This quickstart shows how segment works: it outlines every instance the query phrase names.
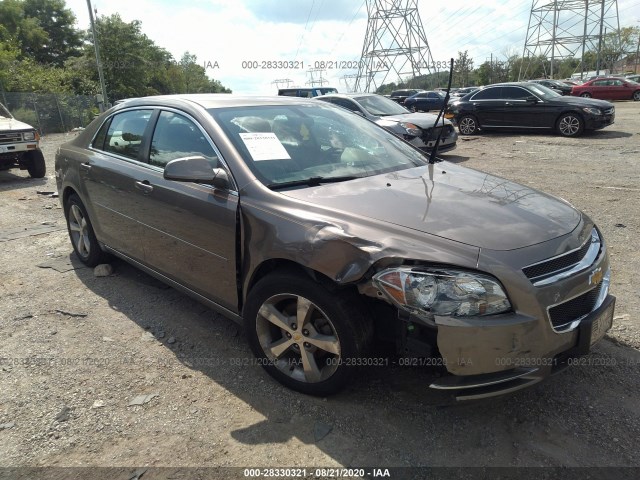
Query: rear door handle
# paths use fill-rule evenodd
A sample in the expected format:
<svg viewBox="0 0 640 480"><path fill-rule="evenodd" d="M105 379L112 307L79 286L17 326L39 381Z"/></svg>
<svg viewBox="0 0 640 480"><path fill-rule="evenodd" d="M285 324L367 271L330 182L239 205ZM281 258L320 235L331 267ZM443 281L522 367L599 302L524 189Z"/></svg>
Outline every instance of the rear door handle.
<svg viewBox="0 0 640 480"><path fill-rule="evenodd" d="M153 190L153 186L149 184L150 183L146 180L144 181L136 181L135 184L136 188L140 190L145 194L151 193Z"/></svg>
<svg viewBox="0 0 640 480"><path fill-rule="evenodd" d="M88 172L91 170L91 165L88 163L82 163L81 162L80 167L83 171Z"/></svg>

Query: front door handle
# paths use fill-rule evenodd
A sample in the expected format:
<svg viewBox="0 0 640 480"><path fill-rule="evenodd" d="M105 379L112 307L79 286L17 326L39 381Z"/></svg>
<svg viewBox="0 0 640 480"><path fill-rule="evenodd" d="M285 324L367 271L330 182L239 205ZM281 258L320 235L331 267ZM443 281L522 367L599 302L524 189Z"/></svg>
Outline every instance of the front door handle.
<svg viewBox="0 0 640 480"><path fill-rule="evenodd" d="M151 193L153 190L153 186L149 184L149 182L145 180L146 181L136 181L135 184L136 188L140 190L145 194Z"/></svg>
<svg viewBox="0 0 640 480"><path fill-rule="evenodd" d="M91 170L91 165L88 163L82 163L81 162L80 167L83 171L88 172Z"/></svg>

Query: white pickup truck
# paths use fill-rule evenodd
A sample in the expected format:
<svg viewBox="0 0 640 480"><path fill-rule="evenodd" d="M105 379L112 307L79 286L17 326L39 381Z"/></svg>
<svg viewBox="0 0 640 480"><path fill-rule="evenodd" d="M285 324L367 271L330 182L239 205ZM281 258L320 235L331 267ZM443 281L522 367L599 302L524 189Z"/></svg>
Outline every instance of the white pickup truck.
<svg viewBox="0 0 640 480"><path fill-rule="evenodd" d="M36 129L30 125L15 119L4 105L0 104L0 170L5 170L13 168L18 168L22 170L27 170L32 178L43 178L46 173L46 167L44 157L39 147L39 141L40 137Z"/></svg>

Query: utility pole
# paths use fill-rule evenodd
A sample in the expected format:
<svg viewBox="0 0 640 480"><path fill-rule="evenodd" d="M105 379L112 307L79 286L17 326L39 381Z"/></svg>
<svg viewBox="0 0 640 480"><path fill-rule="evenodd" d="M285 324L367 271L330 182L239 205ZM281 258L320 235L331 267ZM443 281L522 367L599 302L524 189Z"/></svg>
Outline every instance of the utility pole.
<svg viewBox="0 0 640 480"><path fill-rule="evenodd" d="M638 74L638 68L640 52L640 28L638 31L638 41L635 59L634 73Z"/></svg>
<svg viewBox="0 0 640 480"><path fill-rule="evenodd" d="M91 26L96 59L99 78L102 94L103 100L102 104L103 108L108 104L108 99L107 94L106 87L103 74L99 50L98 39L96 33L94 18L91 4L91 0L87 0L87 4L89 12Z"/></svg>
<svg viewBox="0 0 640 480"><path fill-rule="evenodd" d="M596 75L600 75L600 62L602 43L602 37L604 25L604 14L605 4L603 0L601 8L600 25L600 31L599 36L597 53L596 70Z"/></svg>

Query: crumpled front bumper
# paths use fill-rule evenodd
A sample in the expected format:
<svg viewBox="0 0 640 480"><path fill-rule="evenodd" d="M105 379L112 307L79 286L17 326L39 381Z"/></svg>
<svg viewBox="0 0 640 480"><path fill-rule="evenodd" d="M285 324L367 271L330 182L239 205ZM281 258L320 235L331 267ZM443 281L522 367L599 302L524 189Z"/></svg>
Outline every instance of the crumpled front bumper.
<svg viewBox="0 0 640 480"><path fill-rule="evenodd" d="M475 400L504 394L528 387L561 370L567 365L567 360L587 354L591 347L593 329L609 329L615 306L615 297L608 294L602 304L583 319L575 330L561 335L566 348L552 349L545 355L536 354L513 356L492 355L490 351L497 351L510 341L518 343L531 330L526 322L516 323L510 328L488 326L483 328L471 328L463 327L457 328L459 357L455 352L447 352L442 356L446 367L450 371L473 362L495 362L495 367L508 369L496 372L472 375L457 375L445 376L430 385L434 389L451 391L457 400ZM479 368L491 368L490 364Z"/></svg>

